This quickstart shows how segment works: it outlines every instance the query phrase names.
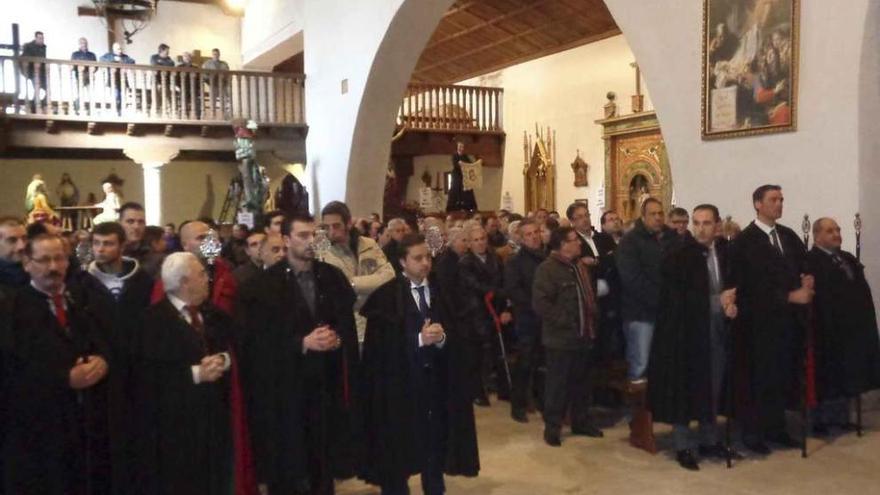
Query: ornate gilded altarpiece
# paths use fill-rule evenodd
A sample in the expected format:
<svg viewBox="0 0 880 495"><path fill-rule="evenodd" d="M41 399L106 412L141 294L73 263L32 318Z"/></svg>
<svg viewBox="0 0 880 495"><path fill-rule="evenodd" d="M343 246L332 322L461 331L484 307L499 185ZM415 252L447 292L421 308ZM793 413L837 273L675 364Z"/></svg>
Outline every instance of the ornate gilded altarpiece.
<svg viewBox="0 0 880 495"><path fill-rule="evenodd" d="M524 131L524 179L525 211L530 212L542 208L552 211L556 209L556 163L555 132L549 128L542 130L537 127L533 142L531 137Z"/></svg>
<svg viewBox="0 0 880 495"><path fill-rule="evenodd" d="M599 120L595 122L603 126L605 144L606 210L613 210L618 212L624 222L628 222L639 217L641 204L648 196L661 200L667 212L671 206L673 185L668 157L656 114L652 111Z"/></svg>

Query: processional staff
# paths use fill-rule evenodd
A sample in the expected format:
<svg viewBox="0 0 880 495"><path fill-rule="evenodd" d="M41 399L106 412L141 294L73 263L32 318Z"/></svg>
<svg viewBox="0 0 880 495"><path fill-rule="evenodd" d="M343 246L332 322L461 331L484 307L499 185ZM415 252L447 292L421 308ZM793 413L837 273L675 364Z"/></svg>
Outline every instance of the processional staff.
<svg viewBox="0 0 880 495"><path fill-rule="evenodd" d="M809 408L815 401L815 364L813 352L814 316L812 305L808 305L806 312L806 322L805 326L806 334L804 340L804 358L802 382L802 423L801 454L802 458L807 458L807 444L809 417ZM810 219L808 214L804 214L802 225L802 231L805 248L809 247L811 224Z"/></svg>
<svg viewBox="0 0 880 495"><path fill-rule="evenodd" d="M862 221L859 213L856 213L853 223L856 239L856 257L858 262L860 263L861 253L861 239ZM863 435L862 412L862 406L861 393L856 394L856 426L857 436L860 437Z"/></svg>

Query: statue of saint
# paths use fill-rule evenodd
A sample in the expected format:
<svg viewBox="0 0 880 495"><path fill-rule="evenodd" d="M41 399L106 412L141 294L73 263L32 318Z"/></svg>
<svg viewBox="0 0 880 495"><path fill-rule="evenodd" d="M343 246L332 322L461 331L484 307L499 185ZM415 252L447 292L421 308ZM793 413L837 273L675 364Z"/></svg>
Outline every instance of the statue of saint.
<svg viewBox="0 0 880 495"><path fill-rule="evenodd" d="M28 215L28 222L33 223L44 222L57 223L59 219L58 216L49 203L45 183L39 175L35 175L31 183L28 187L28 202L31 206Z"/></svg>
<svg viewBox="0 0 880 495"><path fill-rule="evenodd" d="M94 205L96 208L102 208L102 212L94 217L93 221L93 225L106 222L114 222L119 220L119 209L121 205L121 199L114 183L106 180L102 183L102 187L105 197L103 201Z"/></svg>
<svg viewBox="0 0 880 495"><path fill-rule="evenodd" d="M269 180L265 172L265 168L259 165L256 160L256 151L254 147L254 132L257 128L257 124L253 121L248 121L246 126L239 124L235 126L235 137L234 142L236 159L240 161L239 170L243 186L243 192L239 206L239 212L253 213L254 223L258 224L263 213L265 203L268 197L269 189Z"/></svg>

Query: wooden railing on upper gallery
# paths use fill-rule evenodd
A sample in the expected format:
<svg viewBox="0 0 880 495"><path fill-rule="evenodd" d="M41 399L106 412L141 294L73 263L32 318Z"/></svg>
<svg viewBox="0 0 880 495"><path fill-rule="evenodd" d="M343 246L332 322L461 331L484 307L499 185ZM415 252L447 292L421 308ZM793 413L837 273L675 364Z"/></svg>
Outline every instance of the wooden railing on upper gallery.
<svg viewBox="0 0 880 495"><path fill-rule="evenodd" d="M398 113L398 127L407 129L458 132L503 133L503 88L452 85L420 84L413 83L408 86Z"/></svg>
<svg viewBox="0 0 880 495"><path fill-rule="evenodd" d="M194 68L155 66L3 56L0 60L0 112L12 117L67 120L128 122L133 123L216 124L238 119L253 120L260 124L287 125L305 124L304 97L304 75L243 71L222 71Z"/></svg>

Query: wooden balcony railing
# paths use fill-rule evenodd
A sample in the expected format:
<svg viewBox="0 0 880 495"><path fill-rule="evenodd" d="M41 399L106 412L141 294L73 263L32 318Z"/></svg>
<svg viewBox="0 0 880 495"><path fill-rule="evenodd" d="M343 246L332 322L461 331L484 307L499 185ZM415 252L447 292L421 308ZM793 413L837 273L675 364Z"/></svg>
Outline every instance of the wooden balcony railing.
<svg viewBox="0 0 880 495"><path fill-rule="evenodd" d="M241 71L220 71L192 68L178 68L4 56L0 58L0 107L10 116L64 120L146 122L191 124L227 122L234 119L249 119L261 124L305 124L303 75Z"/></svg>
<svg viewBox="0 0 880 495"><path fill-rule="evenodd" d="M398 125L411 129L496 133L503 133L502 109L503 105L503 88L451 85L409 84L398 114Z"/></svg>

